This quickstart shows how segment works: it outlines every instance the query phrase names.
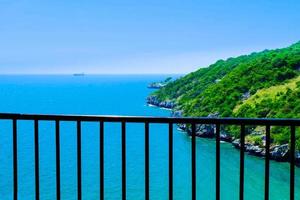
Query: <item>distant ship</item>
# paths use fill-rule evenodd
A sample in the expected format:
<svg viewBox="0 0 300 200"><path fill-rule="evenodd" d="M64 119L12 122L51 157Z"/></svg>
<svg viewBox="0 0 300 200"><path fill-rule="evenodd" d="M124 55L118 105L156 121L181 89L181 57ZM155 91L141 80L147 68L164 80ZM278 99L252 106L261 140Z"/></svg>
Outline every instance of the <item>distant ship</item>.
<svg viewBox="0 0 300 200"><path fill-rule="evenodd" d="M73 76L84 76L86 74L82 73L74 73Z"/></svg>

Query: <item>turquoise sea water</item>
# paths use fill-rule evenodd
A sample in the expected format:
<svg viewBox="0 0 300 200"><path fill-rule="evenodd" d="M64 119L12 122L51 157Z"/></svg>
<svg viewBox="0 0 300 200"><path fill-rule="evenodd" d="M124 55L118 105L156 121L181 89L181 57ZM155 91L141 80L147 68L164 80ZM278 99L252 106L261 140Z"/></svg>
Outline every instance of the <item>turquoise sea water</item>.
<svg viewBox="0 0 300 200"><path fill-rule="evenodd" d="M162 80L167 76L84 76L80 77L68 76L0 76L0 112L62 114L132 115L169 116L169 111L146 106L145 99L151 90L146 87L149 82ZM168 130L166 125L150 125L150 198L156 200L164 200L168 198ZM127 124L127 196L129 200L144 200L144 126L140 124ZM98 123L91 123L83 122L82 127L82 145L83 199L99 199L99 130ZM111 200L121 199L121 128L119 123L105 123L105 198ZM18 125L19 181L19 198L23 200L34 199L34 160L33 137L33 123L29 121L20 121ZM62 199L76 199L76 148L76 124L72 122L63 122L61 126L61 182ZM40 122L40 177L41 199L55 199L55 153L54 122ZM174 128L174 199L189 199L191 195L190 157L190 138L184 133L178 131ZM215 144L213 140L203 139L197 139L197 193L198 199L215 199ZM12 130L11 121L0 121L0 200L12 199ZM227 200L238 199L239 151L232 148L230 144L221 143L221 198ZM264 159L246 155L245 159L245 199L263 199L264 183ZM270 191L271 199L281 200L289 198L289 163L283 163L271 162ZM296 193L298 200L300 197L299 185L300 173L297 167L296 172Z"/></svg>

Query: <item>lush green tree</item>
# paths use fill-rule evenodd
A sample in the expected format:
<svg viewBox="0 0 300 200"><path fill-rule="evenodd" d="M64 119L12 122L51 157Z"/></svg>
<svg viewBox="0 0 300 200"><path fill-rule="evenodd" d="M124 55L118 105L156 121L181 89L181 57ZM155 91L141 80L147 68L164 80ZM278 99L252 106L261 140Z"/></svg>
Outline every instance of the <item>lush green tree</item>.
<svg viewBox="0 0 300 200"><path fill-rule="evenodd" d="M213 113L218 113L220 117L259 117L292 118L300 118L300 80L295 84L298 86L282 91L275 92L275 95L270 98L265 98L264 94L253 96L260 91L274 86L283 85L287 83L300 75L300 42L290 46L291 47L273 50L268 50L225 60L220 60L206 68L201 68L198 70L169 83L167 86L153 93L161 101L169 100L175 102L177 106L175 109L183 111L184 116L207 116ZM274 139L276 143L281 143L288 142L288 130L281 128L274 128ZM252 96L256 99L252 105L243 103L248 97Z"/></svg>

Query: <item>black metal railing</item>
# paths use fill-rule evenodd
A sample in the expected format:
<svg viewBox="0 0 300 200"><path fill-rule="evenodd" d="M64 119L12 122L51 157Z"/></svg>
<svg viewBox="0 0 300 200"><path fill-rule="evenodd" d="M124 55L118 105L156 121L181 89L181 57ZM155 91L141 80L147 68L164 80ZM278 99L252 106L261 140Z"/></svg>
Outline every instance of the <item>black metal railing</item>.
<svg viewBox="0 0 300 200"><path fill-rule="evenodd" d="M82 200L82 177L81 164L82 160L81 147L81 123L86 121L99 123L100 145L99 160L100 158L100 186L99 190L100 194L100 200L105 200L104 187L104 127L106 122L117 122L121 123L121 141L122 155L122 199L126 200L126 123L143 123L145 127L145 199L150 200L149 191L149 124L154 123L159 123L168 124L169 128L169 185L169 199L173 200L173 124L191 124L191 172L192 178L191 182L192 200L196 200L196 124L210 124L215 125L216 145L216 175L215 196L217 200L221 198L220 189L220 129L221 125L239 125L241 130L240 139L240 151L239 200L244 200L244 172L245 160L244 156L245 152L244 148L245 144L245 126L250 125L258 125L266 127L266 136L265 175L265 199L269 200L270 152L270 126L286 126L291 128L290 145L290 199L294 200L295 196L295 132L297 126L300 126L300 119L249 119L227 118L183 118L161 117L145 117L123 116L101 116L67 115L46 115L24 114L13 114L1 113L0 119L12 120L13 128L13 199L18 200L18 156L17 141L18 137L17 128L17 124L18 120L29 120L34 121L35 176L35 199L39 200L40 196L39 173L39 121L55 121L56 169L56 199L61 200L61 183L60 178L61 174L60 169L60 122L65 121L73 121L77 123L77 196L79 200Z"/></svg>

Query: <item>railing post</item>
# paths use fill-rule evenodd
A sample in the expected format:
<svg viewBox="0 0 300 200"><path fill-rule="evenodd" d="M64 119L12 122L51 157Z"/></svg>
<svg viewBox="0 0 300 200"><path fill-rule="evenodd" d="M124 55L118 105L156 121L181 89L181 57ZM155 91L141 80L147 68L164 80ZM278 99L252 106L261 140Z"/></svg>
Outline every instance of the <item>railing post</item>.
<svg viewBox="0 0 300 200"><path fill-rule="evenodd" d="M125 121L122 121L122 200L126 200L126 125Z"/></svg>
<svg viewBox="0 0 300 200"><path fill-rule="evenodd" d="M245 140L245 126L243 123L241 126L240 143L240 177L239 194L239 199L242 200L244 199L244 156Z"/></svg>
<svg viewBox="0 0 300 200"><path fill-rule="evenodd" d="M56 120L55 123L55 137L56 153L56 199L59 200L61 199L60 184L60 124L59 120Z"/></svg>
<svg viewBox="0 0 300 200"><path fill-rule="evenodd" d="M34 120L34 137L35 153L35 199L38 200L39 200L40 196L39 187L39 124L38 120Z"/></svg>
<svg viewBox="0 0 300 200"><path fill-rule="evenodd" d="M291 126L291 136L290 158L290 200L294 200L294 196L295 190L294 191L295 185L295 126Z"/></svg>
<svg viewBox="0 0 300 200"><path fill-rule="evenodd" d="M145 200L149 200L149 123L147 122L145 122Z"/></svg>
<svg viewBox="0 0 300 200"><path fill-rule="evenodd" d="M173 200L173 124L171 121L169 124L169 200Z"/></svg>
<svg viewBox="0 0 300 200"><path fill-rule="evenodd" d="M196 127L195 123L192 123L192 129L191 146L191 163L192 169L191 173L192 177L192 200L196 200Z"/></svg>
<svg viewBox="0 0 300 200"><path fill-rule="evenodd" d="M81 122L79 119L77 122L77 186L78 200L81 200L82 198L82 184L81 163Z"/></svg>
<svg viewBox="0 0 300 200"><path fill-rule="evenodd" d="M13 119L13 187L13 199L16 200L18 199L18 159L17 154L18 156L17 149L17 120L15 119Z"/></svg>
<svg viewBox="0 0 300 200"><path fill-rule="evenodd" d="M104 200L104 123L102 120L100 123L100 142L99 140L100 147L99 145L100 153L99 151L100 159L100 200Z"/></svg>
<svg viewBox="0 0 300 200"><path fill-rule="evenodd" d="M269 173L270 164L269 166L270 161L269 163L270 157L270 125L267 125L266 128L266 136L265 153L265 200L269 200L269 178L270 172Z"/></svg>
<svg viewBox="0 0 300 200"><path fill-rule="evenodd" d="M216 200L220 200L220 124L216 124Z"/></svg>

